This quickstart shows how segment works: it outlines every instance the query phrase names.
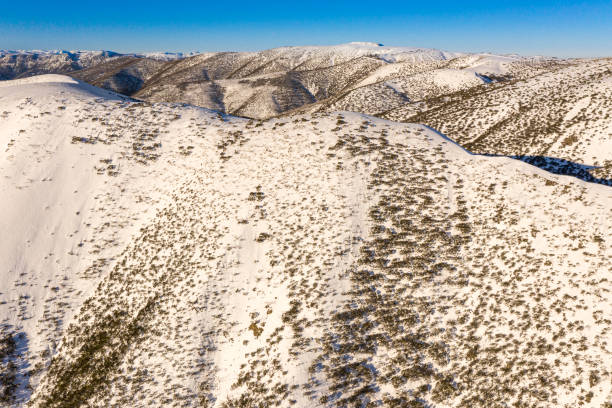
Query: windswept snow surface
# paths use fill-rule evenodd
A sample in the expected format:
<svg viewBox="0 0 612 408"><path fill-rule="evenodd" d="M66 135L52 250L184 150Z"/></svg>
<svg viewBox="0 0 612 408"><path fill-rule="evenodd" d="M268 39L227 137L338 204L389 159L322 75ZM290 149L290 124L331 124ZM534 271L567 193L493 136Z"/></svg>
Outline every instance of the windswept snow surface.
<svg viewBox="0 0 612 408"><path fill-rule="evenodd" d="M8 82L0 88L0 272L2 404L9 406L60 407L416 406L447 407L600 407L611 403L611 237L612 188L571 177L554 175L514 159L473 155L424 125L398 123L350 112L307 114L262 121L241 119L186 105L139 102L62 77L48 76L24 82Z"/></svg>

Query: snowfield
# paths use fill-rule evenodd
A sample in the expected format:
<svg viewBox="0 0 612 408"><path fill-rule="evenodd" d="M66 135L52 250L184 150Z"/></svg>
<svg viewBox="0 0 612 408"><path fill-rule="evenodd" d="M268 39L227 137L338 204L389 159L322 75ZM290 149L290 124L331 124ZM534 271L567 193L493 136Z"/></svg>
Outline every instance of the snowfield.
<svg viewBox="0 0 612 408"><path fill-rule="evenodd" d="M550 172L513 158L473 154L426 125L397 122L345 111L302 113L262 121L240 118L185 104L142 102L58 74L0 82L0 272L0 402L6 406L57 407L267 407L406 406L419 407L604 407L612 404L612 280L612 189L605 184ZM466 68L438 68L424 92L454 92L465 87L464 81L482 81ZM360 88L383 83L395 90L409 83L382 68ZM594 102L579 98L579 106L563 116L569 124ZM350 53L371 51L373 44L353 44ZM380 55L405 55L385 48Z"/></svg>

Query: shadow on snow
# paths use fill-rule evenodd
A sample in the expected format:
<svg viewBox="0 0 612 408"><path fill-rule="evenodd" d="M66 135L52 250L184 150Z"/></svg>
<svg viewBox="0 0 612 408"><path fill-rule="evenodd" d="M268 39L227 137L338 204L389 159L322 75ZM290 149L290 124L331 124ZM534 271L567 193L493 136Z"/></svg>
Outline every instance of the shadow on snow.
<svg viewBox="0 0 612 408"><path fill-rule="evenodd" d="M591 166L573 162L563 159L541 156L517 155L513 156L509 156L489 154L484 154L484 156L497 157L506 157L522 161L554 174L570 176L575 177L586 182L601 184L608 186L612 186L612 179L598 178L592 175L589 171L590 170L598 168L597 166Z"/></svg>

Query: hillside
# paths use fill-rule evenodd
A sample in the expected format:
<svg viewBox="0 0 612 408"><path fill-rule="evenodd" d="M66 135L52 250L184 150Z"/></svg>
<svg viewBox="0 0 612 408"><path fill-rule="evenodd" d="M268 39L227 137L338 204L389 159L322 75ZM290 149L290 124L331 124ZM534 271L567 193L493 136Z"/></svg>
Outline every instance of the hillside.
<svg viewBox="0 0 612 408"><path fill-rule="evenodd" d="M416 102L471 88L501 79L530 77L559 62L551 59L460 53L421 48L389 47L374 43L351 43L333 46L285 47L255 52L220 52L191 55L175 54L121 54L106 52L0 52L0 79L13 79L44 73L68 74L93 85L150 102L166 102L187 103L242 117L264 119L301 109L334 111L349 110L372 114L381 114L391 109L403 107L414 108Z"/></svg>
<svg viewBox="0 0 612 408"><path fill-rule="evenodd" d="M418 110L400 107L386 111L380 116L394 120L424 123L442 132L473 152L509 156L520 156L532 162L542 156L547 156L562 159L560 171L573 171L567 161L591 165L600 169L591 170L592 178L601 180L612 178L612 111L610 103L612 96L612 58L587 60L571 60L550 70L528 78L520 78L469 90L449 93L443 97L426 101Z"/></svg>
<svg viewBox="0 0 612 408"><path fill-rule="evenodd" d="M108 62L110 63L109 67L115 66L118 60L125 61L126 58L134 60L142 60L151 63L158 61L171 61L192 55L193 54L172 53L122 54L110 51L70 51L60 50L50 51L34 50L30 51L20 50L0 50L0 80L10 80L45 74L71 74L84 69L101 66Z"/></svg>
<svg viewBox="0 0 612 408"><path fill-rule="evenodd" d="M401 62L385 65L353 84L343 92L310 108L319 111L334 111L339 109L355 111L376 115L381 115L393 110L400 110L404 112L418 111L423 103L439 98L443 99L448 95L463 91L468 92L511 79L527 78L556 66L562 62L550 59L532 58L513 56L500 56L485 54L467 54L448 59L418 63L408 62Z"/></svg>
<svg viewBox="0 0 612 408"><path fill-rule="evenodd" d="M543 407L600 407L612 404L610 297L612 189L604 185L548 172L519 160L474 154L424 125L394 122L359 113L341 112L303 113L262 121L239 118L188 105L137 101L58 74L0 83L0 173L0 230L6 232L0 248L0 291L2 403L11 406L55 407L286 406ZM355 58L374 62L372 82L383 76L384 59L363 55ZM445 66L437 78L442 81L450 69L464 73L470 68ZM169 63L178 72L187 59ZM230 56L192 56L195 61Z"/></svg>
<svg viewBox="0 0 612 408"><path fill-rule="evenodd" d="M166 64L156 75L147 78L142 84L142 88L129 95L150 101L184 102L244 117L264 119L305 107L331 104L331 110L349 110L373 114L404 104L418 97L422 98L476 86L491 80L484 75L509 75L519 70L513 68L526 59L519 57L504 57L444 52L438 50L385 46L367 43L352 43L337 46L319 47L286 47L253 53L216 53L204 54ZM90 70L84 70L78 77L93 84L106 87L104 82L97 81L90 76ZM534 60L532 64L539 66L543 61Z"/></svg>
<svg viewBox="0 0 612 408"><path fill-rule="evenodd" d="M156 66L152 75L148 72L140 73L139 67L148 63L140 59L124 59L121 63L112 61L75 73L76 77L92 84L150 101L185 102L237 115L262 119L330 97L362 79L371 71L388 64L400 63L417 65L454 58L460 54L435 50L399 47L389 47L368 43L351 43L337 46L317 47L286 47L256 52L226 52L202 54Z"/></svg>

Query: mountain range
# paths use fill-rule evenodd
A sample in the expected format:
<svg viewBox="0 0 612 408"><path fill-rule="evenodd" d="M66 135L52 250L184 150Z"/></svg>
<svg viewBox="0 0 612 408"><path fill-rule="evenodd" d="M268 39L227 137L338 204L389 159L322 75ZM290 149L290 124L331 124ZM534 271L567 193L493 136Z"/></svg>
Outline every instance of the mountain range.
<svg viewBox="0 0 612 408"><path fill-rule="evenodd" d="M568 407L610 407L612 403L612 280L612 165L612 59L564 59L460 53L355 43L325 47L288 47L252 53L225 52L161 57L87 52L0 52L0 142L0 272L0 405L19 407Z"/></svg>

